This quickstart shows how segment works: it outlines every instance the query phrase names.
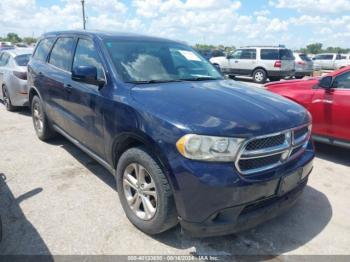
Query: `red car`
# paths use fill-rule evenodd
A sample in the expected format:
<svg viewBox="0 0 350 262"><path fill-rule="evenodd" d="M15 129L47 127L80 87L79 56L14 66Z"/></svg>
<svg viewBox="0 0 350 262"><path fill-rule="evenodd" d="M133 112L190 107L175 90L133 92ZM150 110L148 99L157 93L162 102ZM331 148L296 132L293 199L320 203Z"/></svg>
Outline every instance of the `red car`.
<svg viewBox="0 0 350 262"><path fill-rule="evenodd" d="M315 141L323 142L344 147L350 148L350 66L349 66L333 72L323 77L311 78L303 80L284 81L269 83L265 85L268 90L290 99L302 105L309 110L313 118L313 137Z"/></svg>

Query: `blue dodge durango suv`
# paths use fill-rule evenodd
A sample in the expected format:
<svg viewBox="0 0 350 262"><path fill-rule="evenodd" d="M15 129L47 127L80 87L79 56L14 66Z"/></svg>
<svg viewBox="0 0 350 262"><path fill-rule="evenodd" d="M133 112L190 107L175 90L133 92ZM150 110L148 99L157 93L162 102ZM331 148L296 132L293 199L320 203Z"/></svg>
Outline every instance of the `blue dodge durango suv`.
<svg viewBox="0 0 350 262"><path fill-rule="evenodd" d="M273 217L290 208L296 201L305 187L311 170L314 151L310 136L311 126L309 113L300 106L283 98L263 90L239 84L232 80L225 80L215 67L185 43L159 38L130 34L75 31L45 33L39 40L28 67L29 98L35 131L40 140L47 140L58 132L107 168L116 178L119 198L128 219L138 228L148 234L160 233L180 223L184 232L199 237L228 234L252 227Z"/></svg>

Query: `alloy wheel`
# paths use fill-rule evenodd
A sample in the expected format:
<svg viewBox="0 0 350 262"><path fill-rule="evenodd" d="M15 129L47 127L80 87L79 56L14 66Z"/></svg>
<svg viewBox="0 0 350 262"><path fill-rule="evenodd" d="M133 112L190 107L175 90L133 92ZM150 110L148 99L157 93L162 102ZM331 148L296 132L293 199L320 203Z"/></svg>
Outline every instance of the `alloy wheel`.
<svg viewBox="0 0 350 262"><path fill-rule="evenodd" d="M41 108L39 104L39 103L35 102L33 106L33 119L35 127L38 132L42 132L43 130L43 116Z"/></svg>
<svg viewBox="0 0 350 262"><path fill-rule="evenodd" d="M257 82L261 82L264 78L264 76L262 72L259 72L255 73L254 77Z"/></svg>
<svg viewBox="0 0 350 262"><path fill-rule="evenodd" d="M155 184L149 172L141 165L137 163L130 163L126 168L123 174L123 184L124 194L130 209L135 213L137 217L143 220L149 220L153 218L156 213L157 209L157 192Z"/></svg>
<svg viewBox="0 0 350 262"><path fill-rule="evenodd" d="M5 105L8 110L10 106L10 101L8 96L6 88L4 88L3 91L3 100Z"/></svg>

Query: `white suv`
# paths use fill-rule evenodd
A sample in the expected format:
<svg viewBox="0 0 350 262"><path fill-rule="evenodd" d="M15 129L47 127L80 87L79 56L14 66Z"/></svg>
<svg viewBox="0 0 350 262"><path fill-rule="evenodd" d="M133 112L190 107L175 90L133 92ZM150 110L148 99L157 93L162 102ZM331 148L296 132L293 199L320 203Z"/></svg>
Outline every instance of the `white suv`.
<svg viewBox="0 0 350 262"><path fill-rule="evenodd" d="M264 83L268 78L272 81L277 81L288 76L293 76L295 71L294 58L292 51L281 46L276 47L272 46L257 46L253 47L249 46L250 47L243 47L226 56L211 58L210 62L219 68L225 74L232 76L242 75L245 76L252 76L254 81L258 83Z"/></svg>

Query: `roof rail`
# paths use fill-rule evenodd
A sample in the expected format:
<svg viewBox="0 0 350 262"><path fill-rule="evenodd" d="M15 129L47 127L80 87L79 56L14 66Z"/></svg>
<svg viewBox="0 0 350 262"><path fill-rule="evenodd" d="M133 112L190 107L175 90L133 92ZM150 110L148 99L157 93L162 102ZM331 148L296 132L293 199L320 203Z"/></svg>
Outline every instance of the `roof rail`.
<svg viewBox="0 0 350 262"><path fill-rule="evenodd" d="M281 48L286 48L286 46L281 44L277 46L271 45L260 45L246 46L242 46L239 48L245 48L249 47L247 48L258 47L266 47Z"/></svg>

